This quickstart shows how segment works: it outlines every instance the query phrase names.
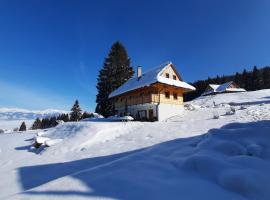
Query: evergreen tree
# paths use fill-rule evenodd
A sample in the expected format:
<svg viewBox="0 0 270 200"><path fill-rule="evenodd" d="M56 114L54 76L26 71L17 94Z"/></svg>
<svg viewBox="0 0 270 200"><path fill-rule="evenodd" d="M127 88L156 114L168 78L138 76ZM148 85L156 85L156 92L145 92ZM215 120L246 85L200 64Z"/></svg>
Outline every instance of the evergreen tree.
<svg viewBox="0 0 270 200"><path fill-rule="evenodd" d="M270 88L270 67L265 67L263 70L262 75L263 85L263 89L267 89Z"/></svg>
<svg viewBox="0 0 270 200"><path fill-rule="evenodd" d="M93 117L93 114L92 113L84 112L81 117L81 119L84 119Z"/></svg>
<svg viewBox="0 0 270 200"><path fill-rule="evenodd" d="M22 122L21 127L20 125L19 131L26 131L26 126L25 122Z"/></svg>
<svg viewBox="0 0 270 200"><path fill-rule="evenodd" d="M76 100L71 110L72 112L70 114L70 121L79 121L82 115L82 111L79 105L79 101L77 100Z"/></svg>
<svg viewBox="0 0 270 200"><path fill-rule="evenodd" d="M241 87L242 87L241 82L242 82L241 79L241 75L237 72L234 77L234 82L240 86Z"/></svg>
<svg viewBox="0 0 270 200"><path fill-rule="evenodd" d="M69 115L67 114L62 114L58 116L57 119L57 120L61 120L65 122L68 122L69 120Z"/></svg>
<svg viewBox="0 0 270 200"><path fill-rule="evenodd" d="M96 108L96 112L101 114L106 117L111 116L114 112L113 103L109 98L109 94L120 86L133 76L134 72L130 64L130 59L125 48L120 42L115 42L112 46L108 56L104 61L103 68L99 71L97 87L98 93L96 97L96 101L97 105Z"/></svg>
<svg viewBox="0 0 270 200"><path fill-rule="evenodd" d="M253 90L260 89L262 88L261 84L259 71L255 65L252 72L252 79L250 89Z"/></svg>
<svg viewBox="0 0 270 200"><path fill-rule="evenodd" d="M31 128L33 130L37 129L41 129L41 121L38 117L34 122Z"/></svg>
<svg viewBox="0 0 270 200"><path fill-rule="evenodd" d="M248 74L246 69L245 68L242 74L242 81L243 85L246 90L250 90L251 86L248 84L250 83L249 78L249 74Z"/></svg>

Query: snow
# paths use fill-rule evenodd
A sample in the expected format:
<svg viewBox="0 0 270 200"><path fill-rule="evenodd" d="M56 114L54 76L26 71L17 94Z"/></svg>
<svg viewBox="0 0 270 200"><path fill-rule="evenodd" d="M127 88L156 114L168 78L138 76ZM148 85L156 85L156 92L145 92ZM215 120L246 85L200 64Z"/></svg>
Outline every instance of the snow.
<svg viewBox="0 0 270 200"><path fill-rule="evenodd" d="M36 118L42 118L46 117L57 116L64 113L69 113L68 111L52 109L40 110L30 110L18 108L0 108L0 129L5 129L12 130L19 127L23 121L25 122L27 127L30 127L33 123Z"/></svg>
<svg viewBox="0 0 270 200"><path fill-rule="evenodd" d="M182 115L170 118L163 122L116 122L100 120L92 121L70 122L59 125L46 131L39 130L20 133L0 134L0 199L103 199L183 199L187 200L196 199L243 200L247 199L266 200L270 199L270 90L261 90L253 92L221 94L214 96L201 97L191 102L187 102ZM48 147L43 146L40 150L31 149L31 145L35 137L50 138L43 143L50 141ZM237 111L232 115L225 115L231 106ZM213 119L213 112L219 112L219 119Z"/></svg>
<svg viewBox="0 0 270 200"><path fill-rule="evenodd" d="M127 92L130 91L144 87L150 86L150 85L158 82L183 88L191 90L195 90L195 88L187 83L182 81L175 80L166 78L161 76L162 72L173 63L169 61L169 62L164 63L142 74L142 75L139 79L135 76L129 80L117 89L110 94L109 97L114 97Z"/></svg>
<svg viewBox="0 0 270 200"><path fill-rule="evenodd" d="M232 83L233 85L233 82L232 81L228 82L227 82L221 85L211 84L208 85L214 90L204 92L202 95L206 95L216 93L231 92L246 92L246 90L242 88L229 88Z"/></svg>

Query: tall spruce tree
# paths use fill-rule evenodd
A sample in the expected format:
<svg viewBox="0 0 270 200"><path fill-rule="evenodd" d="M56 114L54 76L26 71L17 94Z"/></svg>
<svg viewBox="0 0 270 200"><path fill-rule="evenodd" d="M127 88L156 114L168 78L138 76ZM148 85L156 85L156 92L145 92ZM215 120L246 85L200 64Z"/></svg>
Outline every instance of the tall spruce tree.
<svg viewBox="0 0 270 200"><path fill-rule="evenodd" d="M101 114L106 117L111 116L114 112L113 103L109 98L109 94L120 86L133 76L134 72L130 64L130 59L127 52L125 48L121 43L117 41L117 42L113 44L110 51L108 56L105 60L102 69L99 71L97 87L98 93L96 97L96 101L97 105L96 108L96 112Z"/></svg>
<svg viewBox="0 0 270 200"><path fill-rule="evenodd" d="M31 128L33 130L42 128L41 127L41 121L38 117L34 122Z"/></svg>
<svg viewBox="0 0 270 200"><path fill-rule="evenodd" d="M263 88L265 89L270 88L270 67L265 67L263 70L262 74L263 84Z"/></svg>
<svg viewBox="0 0 270 200"><path fill-rule="evenodd" d="M80 120L82 115L82 111L80 107L79 102L80 101L76 100L71 110L72 112L70 114L70 121L78 121Z"/></svg>
<svg viewBox="0 0 270 200"><path fill-rule="evenodd" d="M22 122L21 127L20 125L19 131L26 131L26 126L25 122Z"/></svg>
<svg viewBox="0 0 270 200"><path fill-rule="evenodd" d="M259 71L255 65L252 72L251 87L250 89L252 90L261 89L260 75Z"/></svg>

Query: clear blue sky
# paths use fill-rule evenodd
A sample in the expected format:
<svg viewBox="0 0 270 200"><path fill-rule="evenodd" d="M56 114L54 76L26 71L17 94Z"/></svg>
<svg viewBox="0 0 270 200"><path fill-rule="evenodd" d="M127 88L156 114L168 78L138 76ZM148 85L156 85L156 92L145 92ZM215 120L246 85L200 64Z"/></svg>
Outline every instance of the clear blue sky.
<svg viewBox="0 0 270 200"><path fill-rule="evenodd" d="M176 1L112 0L80 0L52 0L23 0L1 0L0 6L0 107L16 107L34 109L54 108L59 109L69 109L77 97L83 109L91 111L95 108L96 82L96 77L113 42L120 40L127 49L133 66L142 65L144 70L157 65L165 61L170 60L174 63L186 81L192 81L217 75L230 74L241 71L245 68L250 69L255 65L259 66L270 65L270 1L264 0L180 0Z"/></svg>

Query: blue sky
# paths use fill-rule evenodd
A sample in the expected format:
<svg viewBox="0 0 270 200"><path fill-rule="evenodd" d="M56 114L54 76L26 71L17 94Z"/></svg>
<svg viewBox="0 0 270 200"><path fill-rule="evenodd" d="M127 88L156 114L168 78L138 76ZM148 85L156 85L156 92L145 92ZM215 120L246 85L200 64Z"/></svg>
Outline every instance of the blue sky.
<svg viewBox="0 0 270 200"><path fill-rule="evenodd" d="M52 108L69 110L76 98L79 100L83 109L91 111L95 108L96 82L97 74L113 42L120 40L127 49L133 66L141 65L145 70L168 60L173 62L186 81L192 81L222 74L232 74L245 68L250 69L255 65L260 66L270 65L270 1L264 0L191 0L179 1L107 0L88 1L84 0L43 0L23 0L1 0L0 7L0 107L16 107L32 109L41 109Z"/></svg>

